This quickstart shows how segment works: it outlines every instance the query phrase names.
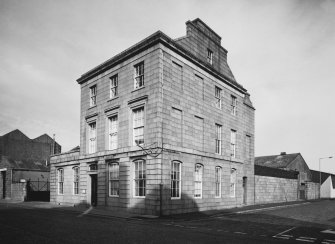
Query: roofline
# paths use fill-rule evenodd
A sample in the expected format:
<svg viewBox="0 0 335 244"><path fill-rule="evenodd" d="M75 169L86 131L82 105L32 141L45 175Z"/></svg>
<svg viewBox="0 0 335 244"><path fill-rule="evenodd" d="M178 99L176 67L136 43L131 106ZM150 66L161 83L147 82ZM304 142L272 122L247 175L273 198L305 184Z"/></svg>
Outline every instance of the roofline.
<svg viewBox="0 0 335 244"><path fill-rule="evenodd" d="M187 21L186 24L190 23L195 26L197 26L193 23L198 21L200 22L214 34L220 39L221 42L222 38L220 35L219 35L211 28L199 18L197 18L192 21ZM198 28L199 30L199 27Z"/></svg>
<svg viewBox="0 0 335 244"><path fill-rule="evenodd" d="M255 156L255 158L268 157L280 156L291 155L295 154L299 154L302 155L299 153L288 153L290 154L280 155L282 154L274 155L260 156Z"/></svg>
<svg viewBox="0 0 335 244"><path fill-rule="evenodd" d="M81 77L77 79L78 84L81 84L118 64L131 57L141 52L150 47L160 43L181 55L182 56L192 62L204 69L211 74L228 85L233 87L238 90L244 94L248 91L245 88L234 80L219 72L215 70L210 66L186 50L180 45L176 43L173 39L169 37L161 31L158 31L143 40L120 53L85 73Z"/></svg>

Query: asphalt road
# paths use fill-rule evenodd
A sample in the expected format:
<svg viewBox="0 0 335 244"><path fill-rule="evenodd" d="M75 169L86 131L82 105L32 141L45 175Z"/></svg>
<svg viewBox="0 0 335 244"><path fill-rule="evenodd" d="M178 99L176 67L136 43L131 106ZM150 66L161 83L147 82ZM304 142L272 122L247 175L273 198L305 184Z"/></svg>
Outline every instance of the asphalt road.
<svg viewBox="0 0 335 244"><path fill-rule="evenodd" d="M14 205L0 205L0 243L133 243L304 243L312 243L335 244L335 221L331 220L335 217L335 201L323 201L287 208L226 215L219 215L202 218L188 218L186 214L184 218L136 219L125 219L110 217L82 215L78 212L56 209L26 208Z"/></svg>

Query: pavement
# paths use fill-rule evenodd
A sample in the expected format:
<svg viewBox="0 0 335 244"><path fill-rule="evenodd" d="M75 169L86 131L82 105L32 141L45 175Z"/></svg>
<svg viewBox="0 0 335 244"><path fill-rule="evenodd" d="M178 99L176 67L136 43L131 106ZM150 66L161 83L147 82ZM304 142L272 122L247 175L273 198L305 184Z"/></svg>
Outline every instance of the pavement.
<svg viewBox="0 0 335 244"><path fill-rule="evenodd" d="M48 202L24 202L20 201L0 199L0 204L5 205L12 207L15 206L23 208L30 208L53 209L60 211L71 211L78 212L78 218L86 215L91 216L95 216L109 218L137 219L159 219L171 221L191 221L219 217L242 214L247 213L251 213L261 211L268 211L276 209L285 208L295 207L296 206L309 204L312 202L320 201L321 200L287 202L266 204L250 205L241 207L219 210L215 210L180 214L165 216L142 215L131 213L125 211L121 211L113 210L109 208L105 207L92 207L82 206L64 205L60 205Z"/></svg>

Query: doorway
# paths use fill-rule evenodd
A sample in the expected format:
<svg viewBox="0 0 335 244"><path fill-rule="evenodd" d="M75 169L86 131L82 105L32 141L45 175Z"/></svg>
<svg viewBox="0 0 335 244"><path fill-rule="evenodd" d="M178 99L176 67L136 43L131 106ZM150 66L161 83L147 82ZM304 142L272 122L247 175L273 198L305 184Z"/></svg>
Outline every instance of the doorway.
<svg viewBox="0 0 335 244"><path fill-rule="evenodd" d="M6 171L1 171L2 181L2 187L3 185L2 194L3 192L2 197L4 200L6 197Z"/></svg>
<svg viewBox="0 0 335 244"><path fill-rule="evenodd" d="M243 177L243 204L247 204L247 177Z"/></svg>
<svg viewBox="0 0 335 244"><path fill-rule="evenodd" d="M90 175L91 179L91 205L93 206L97 206L97 174L92 174Z"/></svg>

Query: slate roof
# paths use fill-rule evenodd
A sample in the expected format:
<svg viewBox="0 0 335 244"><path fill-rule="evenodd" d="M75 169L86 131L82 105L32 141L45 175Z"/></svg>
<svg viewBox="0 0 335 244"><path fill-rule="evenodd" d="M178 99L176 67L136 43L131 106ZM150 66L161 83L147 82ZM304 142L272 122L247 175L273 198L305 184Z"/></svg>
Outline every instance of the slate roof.
<svg viewBox="0 0 335 244"><path fill-rule="evenodd" d="M255 165L265 166L268 167L281 169L285 168L294 160L295 160L298 155L300 155L300 153L294 153L292 154L283 154L278 155L266 156L255 157Z"/></svg>
<svg viewBox="0 0 335 244"><path fill-rule="evenodd" d="M327 180L329 176L331 177L333 189L335 189L335 175L333 174L328 173L324 172L321 172L321 185L322 184ZM320 173L319 171L311 170L310 169L312 176L312 182L317 183L319 183L320 181Z"/></svg>
<svg viewBox="0 0 335 244"><path fill-rule="evenodd" d="M299 172L290 170L284 170L276 168L266 167L267 166L254 165L255 169L255 175L263 176L267 176L279 178L293 179L297 179L298 177Z"/></svg>
<svg viewBox="0 0 335 244"><path fill-rule="evenodd" d="M1 156L0 164L1 168L7 168L22 169L37 170L48 171L50 170L45 161L31 160L15 160L7 156Z"/></svg>

